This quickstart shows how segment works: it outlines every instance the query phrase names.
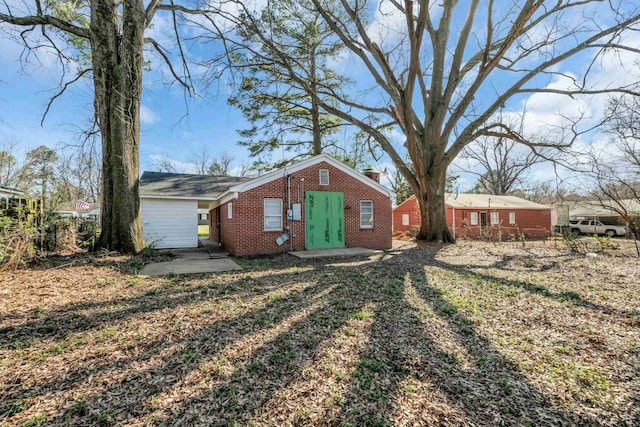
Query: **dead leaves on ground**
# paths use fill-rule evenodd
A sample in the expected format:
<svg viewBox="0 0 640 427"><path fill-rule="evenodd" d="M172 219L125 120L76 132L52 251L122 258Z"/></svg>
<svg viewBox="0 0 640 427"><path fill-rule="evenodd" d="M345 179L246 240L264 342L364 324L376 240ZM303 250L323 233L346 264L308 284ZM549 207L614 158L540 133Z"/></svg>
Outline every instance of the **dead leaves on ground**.
<svg viewBox="0 0 640 427"><path fill-rule="evenodd" d="M638 424L640 379L639 266L636 258L602 255L594 259L572 254L549 242L506 244L463 242L453 245L419 245L404 239L382 257L302 261L284 256L246 261L244 273L153 278L132 275L125 258L112 255L98 259L76 255L68 267L2 273L0 283L0 425L343 425L481 425Z"/></svg>

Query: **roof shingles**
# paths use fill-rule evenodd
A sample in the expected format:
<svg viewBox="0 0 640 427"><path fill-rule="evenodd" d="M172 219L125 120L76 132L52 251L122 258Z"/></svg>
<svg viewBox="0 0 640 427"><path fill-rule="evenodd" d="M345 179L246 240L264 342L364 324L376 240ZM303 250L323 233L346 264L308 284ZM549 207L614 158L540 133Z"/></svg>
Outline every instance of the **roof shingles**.
<svg viewBox="0 0 640 427"><path fill-rule="evenodd" d="M218 176L186 174L179 174L159 172L153 172L145 171L140 179L140 195L148 197L179 197L210 200L215 200L223 193L235 185L251 179L244 177Z"/></svg>

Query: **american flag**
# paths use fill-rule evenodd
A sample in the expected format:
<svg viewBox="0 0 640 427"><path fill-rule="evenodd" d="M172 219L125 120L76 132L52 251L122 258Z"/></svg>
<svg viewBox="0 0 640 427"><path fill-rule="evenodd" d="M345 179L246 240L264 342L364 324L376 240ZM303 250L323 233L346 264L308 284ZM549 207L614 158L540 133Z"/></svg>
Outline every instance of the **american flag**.
<svg viewBox="0 0 640 427"><path fill-rule="evenodd" d="M90 203L86 203L88 202L78 200L75 204L75 211L86 210L90 209L91 206Z"/></svg>

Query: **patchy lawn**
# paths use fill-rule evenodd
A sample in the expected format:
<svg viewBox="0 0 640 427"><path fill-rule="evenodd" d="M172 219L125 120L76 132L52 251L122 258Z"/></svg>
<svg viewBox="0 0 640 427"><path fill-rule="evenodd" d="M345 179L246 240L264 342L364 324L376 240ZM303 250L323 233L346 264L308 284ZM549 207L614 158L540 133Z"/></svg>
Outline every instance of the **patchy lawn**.
<svg viewBox="0 0 640 427"><path fill-rule="evenodd" d="M198 236L200 237L204 237L209 235L209 226L207 225L198 225Z"/></svg>
<svg viewBox="0 0 640 427"><path fill-rule="evenodd" d="M132 274L140 262L123 257L73 256L54 269L0 273L0 425L371 425L640 425L640 261L635 257L603 255L593 258L571 254L554 242L494 244L467 241L445 247L396 241L394 249L373 259L298 260L288 256L241 261L246 271L232 274L145 278Z"/></svg>

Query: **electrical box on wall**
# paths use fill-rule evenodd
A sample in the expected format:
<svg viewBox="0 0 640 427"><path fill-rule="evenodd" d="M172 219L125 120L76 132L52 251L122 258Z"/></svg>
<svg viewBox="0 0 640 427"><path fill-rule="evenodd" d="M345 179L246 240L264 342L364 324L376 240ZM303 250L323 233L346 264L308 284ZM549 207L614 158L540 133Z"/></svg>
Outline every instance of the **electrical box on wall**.
<svg viewBox="0 0 640 427"><path fill-rule="evenodd" d="M292 219L297 221L301 220L301 204L299 203L295 203L293 204L292 205Z"/></svg>

